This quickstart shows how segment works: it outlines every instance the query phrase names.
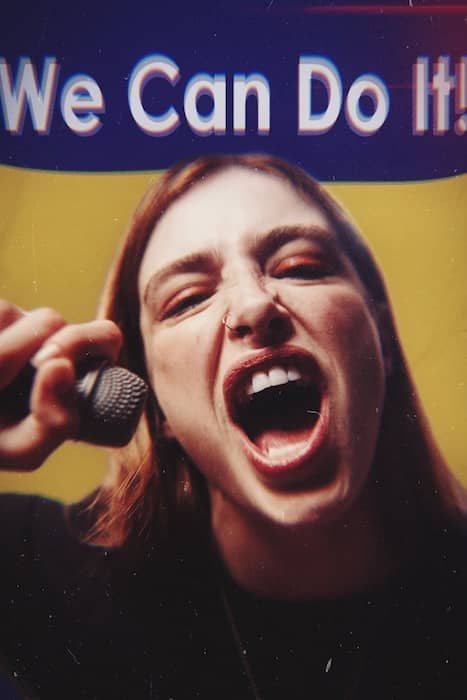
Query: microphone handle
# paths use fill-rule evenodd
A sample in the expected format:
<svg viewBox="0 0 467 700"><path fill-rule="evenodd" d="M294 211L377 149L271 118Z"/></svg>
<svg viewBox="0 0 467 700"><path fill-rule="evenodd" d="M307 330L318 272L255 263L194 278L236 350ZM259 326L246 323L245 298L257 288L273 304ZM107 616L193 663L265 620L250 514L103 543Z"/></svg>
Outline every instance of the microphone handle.
<svg viewBox="0 0 467 700"><path fill-rule="evenodd" d="M100 445L119 447L127 444L133 435L144 407L149 387L141 378L128 370L121 367L111 366L106 360L96 359L78 364L76 387L79 402L80 424L77 439ZM28 362L12 383L0 391L0 405L8 420L17 421L25 417L29 412L30 395L36 373L36 369Z"/></svg>
<svg viewBox="0 0 467 700"><path fill-rule="evenodd" d="M25 417L29 412L30 395L36 373L36 369L28 362L22 369L13 382L0 391L0 406L12 420L19 420Z"/></svg>

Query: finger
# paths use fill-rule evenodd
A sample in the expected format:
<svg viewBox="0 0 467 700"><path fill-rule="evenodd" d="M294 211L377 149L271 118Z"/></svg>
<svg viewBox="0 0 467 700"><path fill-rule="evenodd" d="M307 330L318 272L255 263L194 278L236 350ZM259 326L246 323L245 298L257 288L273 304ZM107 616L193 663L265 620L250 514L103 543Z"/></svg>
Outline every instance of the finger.
<svg viewBox="0 0 467 700"><path fill-rule="evenodd" d="M71 361L65 358L56 358L44 363L38 370L36 376L30 399L30 411L41 424L53 432L57 432L63 436L70 437L77 432L79 425L79 419L78 402L75 387L76 376L74 367Z"/></svg>
<svg viewBox="0 0 467 700"><path fill-rule="evenodd" d="M0 330L7 327L12 323L25 314L19 308L3 299L0 299Z"/></svg>
<svg viewBox="0 0 467 700"><path fill-rule="evenodd" d="M54 357L66 357L74 363L90 358L104 358L112 362L116 362L121 346L122 340L121 331L113 322L106 320L99 320L81 324L67 325L49 337L47 341L34 356L30 362L37 368Z"/></svg>
<svg viewBox="0 0 467 700"><path fill-rule="evenodd" d="M64 440L60 434L49 430L35 419L34 415L30 414L21 424L3 428L0 434L0 469L11 471L31 471L41 466L46 459Z"/></svg>
<svg viewBox="0 0 467 700"><path fill-rule="evenodd" d="M0 389L9 384L34 353L41 347L46 340L66 323L56 311L46 308L41 308L19 316L17 320L11 323L1 331L0 350Z"/></svg>
<svg viewBox="0 0 467 700"><path fill-rule="evenodd" d="M31 398L31 413L18 425L5 426L0 433L0 467L16 470L30 470L40 466L46 457L66 439L76 434L79 426L79 418L74 387L75 376L74 367L70 361L63 359L56 359L44 364L38 372Z"/></svg>

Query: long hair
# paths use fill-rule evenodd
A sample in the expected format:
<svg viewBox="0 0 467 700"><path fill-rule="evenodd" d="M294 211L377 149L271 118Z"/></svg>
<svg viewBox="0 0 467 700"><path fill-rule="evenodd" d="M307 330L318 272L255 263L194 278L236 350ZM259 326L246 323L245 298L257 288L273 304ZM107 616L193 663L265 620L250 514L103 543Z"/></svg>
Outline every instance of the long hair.
<svg viewBox="0 0 467 700"><path fill-rule="evenodd" d="M352 264L366 290L367 302L378 320L382 344L391 366L386 382L385 403L371 477L378 498L383 519L391 532L456 522L465 509L465 493L448 470L433 440L403 354L382 276L370 252L348 216L326 190L302 170L274 156L273 155L211 155L174 165L152 185L136 210L120 250L111 268L102 297L100 315L117 323L123 333L124 341L118 362L148 380L139 322L140 306L137 285L139 269L148 242L156 225L168 207L194 186L215 173L232 166L263 172L285 180L303 196L323 209L335 230L340 247ZM92 525L88 533L88 540L112 546L140 542L153 531L166 538L206 525L209 507L205 480L177 442L163 437L162 416L156 396L152 395L136 433L128 446L111 452L109 474L88 505Z"/></svg>

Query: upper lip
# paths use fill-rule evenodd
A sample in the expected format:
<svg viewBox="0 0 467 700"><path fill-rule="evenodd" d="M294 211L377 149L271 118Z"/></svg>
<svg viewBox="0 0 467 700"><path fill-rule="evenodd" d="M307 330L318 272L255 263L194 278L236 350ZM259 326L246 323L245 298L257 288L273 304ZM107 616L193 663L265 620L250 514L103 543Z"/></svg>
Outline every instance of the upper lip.
<svg viewBox="0 0 467 700"><path fill-rule="evenodd" d="M223 390L225 401L230 415L235 421L241 388L246 386L247 382L256 371L267 371L277 364L284 364L295 367L300 370L304 376L322 389L322 376L316 359L308 352L296 346L288 344L277 348L268 348L252 353L238 361L230 367L225 376L223 384Z"/></svg>

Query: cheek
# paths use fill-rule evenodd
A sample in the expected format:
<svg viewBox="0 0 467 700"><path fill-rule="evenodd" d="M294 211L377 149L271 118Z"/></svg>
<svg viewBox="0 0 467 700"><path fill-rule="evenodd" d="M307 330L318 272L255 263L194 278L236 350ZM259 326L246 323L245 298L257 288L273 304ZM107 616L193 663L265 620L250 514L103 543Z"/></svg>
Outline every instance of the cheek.
<svg viewBox="0 0 467 700"><path fill-rule="evenodd" d="M150 376L152 385L165 418L164 429L166 436L175 439L208 480L212 480L219 471L217 464L220 450L214 404L212 398L212 383L210 378L213 374L212 351L216 339L207 330L205 323L204 329L172 328L157 331L147 345L146 352L151 368Z"/></svg>
<svg viewBox="0 0 467 700"><path fill-rule="evenodd" d="M152 385L162 409L167 417L171 416L184 415L192 405L197 403L202 394L206 392L209 362L208 334L194 325L190 327L173 327L154 331L145 344L146 361L151 379Z"/></svg>
<svg viewBox="0 0 467 700"><path fill-rule="evenodd" d="M384 363L377 326L364 300L356 294L342 297L339 309L334 315L333 321L335 332L331 351L335 362L336 386L340 387L336 398L342 410L339 415L346 430L344 443L350 455L358 454L358 460L367 462L371 460L378 433L385 392L385 376Z"/></svg>
<svg viewBox="0 0 467 700"><path fill-rule="evenodd" d="M344 315L343 328L346 355L349 361L359 375L359 379L366 385L374 381L376 382L374 389L376 394L378 390L378 383L384 383L384 362L379 333L374 318L362 300L359 304L350 305L342 307Z"/></svg>
<svg viewBox="0 0 467 700"><path fill-rule="evenodd" d="M353 285L344 284L317 287L313 291L313 298L308 297L307 306L303 294L301 300L302 320L308 334L314 343L324 365L328 370L328 376L341 397L355 410L355 406L359 405L359 410L363 411L361 404L369 402L374 406L382 401L384 393L384 364L379 335L375 321L362 295Z"/></svg>
<svg viewBox="0 0 467 700"><path fill-rule="evenodd" d="M352 287L350 289L345 286L340 287L336 285L333 289L321 289L321 298L316 300L316 305L311 316L311 323L318 329L324 341L333 349L335 354L345 357L349 362L364 363L378 363L382 360L382 356L378 331L373 317L360 293Z"/></svg>

